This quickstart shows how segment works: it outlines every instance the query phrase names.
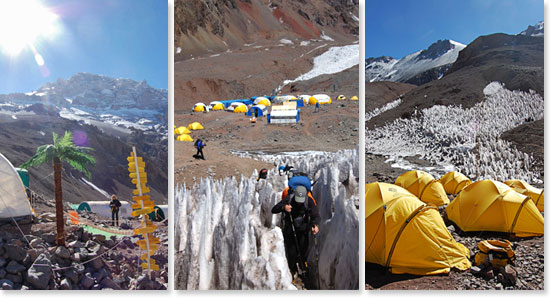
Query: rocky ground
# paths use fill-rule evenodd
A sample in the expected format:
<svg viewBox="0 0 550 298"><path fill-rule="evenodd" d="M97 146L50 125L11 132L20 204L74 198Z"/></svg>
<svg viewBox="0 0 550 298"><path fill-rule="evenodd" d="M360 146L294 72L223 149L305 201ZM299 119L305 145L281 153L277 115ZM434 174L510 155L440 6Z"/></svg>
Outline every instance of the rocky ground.
<svg viewBox="0 0 550 298"><path fill-rule="evenodd" d="M160 272L152 272L151 280L141 268L139 257L141 252L136 244L138 237L107 238L103 235L97 235L86 232L81 226L66 226L66 247L55 245L56 234L54 209L52 202L41 201L33 205L38 216L33 223L19 223L24 236L13 223L4 223L0 229L0 288L5 289L25 290L34 289L98 290L104 289L162 290L167 288L168 280L168 251L167 222L158 225L156 236L161 238L161 246L153 257L160 268ZM129 229L139 226L139 222L128 220L120 226ZM92 217L94 221L101 221Z"/></svg>
<svg viewBox="0 0 550 298"><path fill-rule="evenodd" d="M475 275L469 271L463 272L451 271L449 275L425 276L418 276L407 274L390 274L383 268L377 265L365 263L366 290L376 289L389 290L410 289L427 290L433 289L456 290L492 290L496 289L517 290L544 290L544 237L522 238L511 238L507 235L500 233L479 232L475 233L462 233L452 222L446 221L446 225L456 241L466 246L470 251L471 255L478 251L477 245L480 241L488 239L507 239L511 241L516 255L516 259L512 267L517 271L517 283L513 286L503 284L497 279L496 274L492 277L485 275ZM375 181L394 183L397 177L407 170L398 168L392 168L390 163L385 163L386 157L378 155L366 154L366 183L377 182ZM421 161L409 159L416 163Z"/></svg>
<svg viewBox="0 0 550 298"><path fill-rule="evenodd" d="M358 101L335 101L329 105L322 105L319 112L314 112L314 106L306 106L302 108L301 120L298 124L274 125L267 125L265 117L260 117L256 124L251 124L248 116L222 111L214 111L207 113L193 113L184 111L175 113L175 123L177 127L197 121L203 124L205 130L193 131L191 135L193 139L200 138L206 141L207 145L203 151L207 160L198 160L192 157L196 152L192 142L175 142L175 182L190 186L201 178L210 177L219 178L244 175L249 177L255 169L265 168L270 169L279 165L233 156L232 151L264 152L271 153L290 151L308 151L313 150L333 152L344 149L355 149L358 141Z"/></svg>

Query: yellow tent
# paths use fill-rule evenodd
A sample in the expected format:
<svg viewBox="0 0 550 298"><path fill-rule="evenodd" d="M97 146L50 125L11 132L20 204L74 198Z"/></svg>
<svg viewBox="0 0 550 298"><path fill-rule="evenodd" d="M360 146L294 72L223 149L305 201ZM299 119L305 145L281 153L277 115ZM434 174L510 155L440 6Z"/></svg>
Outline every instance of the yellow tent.
<svg viewBox="0 0 550 298"><path fill-rule="evenodd" d="M508 186L503 183L491 180L483 180L474 183L464 188L454 200L447 206L446 211L449 219L459 226L464 231L488 231L512 233L519 237L526 237L544 235L544 220L541 214L537 209L534 202L528 197L518 193Z"/></svg>
<svg viewBox="0 0 550 298"><path fill-rule="evenodd" d="M455 195L461 191L465 187L472 183L468 177L463 174L459 172L454 171L446 174L440 179L440 181L444 188L447 194Z"/></svg>
<svg viewBox="0 0 550 298"><path fill-rule="evenodd" d="M216 104L212 105L212 110L216 111L217 110L224 110L224 105L221 103L214 103Z"/></svg>
<svg viewBox="0 0 550 298"><path fill-rule="evenodd" d="M194 140L187 134L183 134L179 135L176 139L178 141L184 141L191 142Z"/></svg>
<svg viewBox="0 0 550 298"><path fill-rule="evenodd" d="M198 103L194 105L193 110L195 112L204 112L206 109L206 105L202 103Z"/></svg>
<svg viewBox="0 0 550 298"><path fill-rule="evenodd" d="M441 183L428 173L418 170L411 170L400 175L396 180L395 184L404 188L424 202L434 204L437 206L441 206L449 203L449 200Z"/></svg>
<svg viewBox="0 0 550 298"><path fill-rule="evenodd" d="M347 98L343 95L338 95L337 98L337 100L344 100Z"/></svg>
<svg viewBox="0 0 550 298"><path fill-rule="evenodd" d="M189 123L188 128L190 130L201 130L205 128L198 122L194 122L190 124Z"/></svg>
<svg viewBox="0 0 550 298"><path fill-rule="evenodd" d="M382 265L389 268L392 273L406 273L420 275L448 273L452 267L464 271L472 266L468 260L469 250L461 244L456 242L447 229L436 207L422 202L406 190L396 185L378 182L365 185L365 261Z"/></svg>
<svg viewBox="0 0 550 298"><path fill-rule="evenodd" d="M309 104L313 104L314 106L317 102L321 105L324 104L330 104L332 103L332 99L328 95L324 94L316 94L318 95L313 95L313 96L309 98Z"/></svg>
<svg viewBox="0 0 550 298"><path fill-rule="evenodd" d="M354 96L349 99L352 101L357 101L358 99L358 97L356 96Z"/></svg>
<svg viewBox="0 0 550 298"><path fill-rule="evenodd" d="M271 103L268 99L264 98L264 99L259 100L257 104L260 104L266 106L266 107L271 105Z"/></svg>
<svg viewBox="0 0 550 298"><path fill-rule="evenodd" d="M517 192L521 194L525 195L529 197L533 200L539 211L544 212L544 189L539 189L532 186L526 182L521 180L509 180L504 183L512 188Z"/></svg>
<svg viewBox="0 0 550 298"><path fill-rule="evenodd" d="M242 104L244 105L239 105L234 108L233 112L236 113L246 113L248 109L247 109L246 105Z"/></svg>
<svg viewBox="0 0 550 298"><path fill-rule="evenodd" d="M188 134L192 132L188 129L188 128L184 126L182 126L178 127L178 128L174 130L174 133L178 135L183 134Z"/></svg>

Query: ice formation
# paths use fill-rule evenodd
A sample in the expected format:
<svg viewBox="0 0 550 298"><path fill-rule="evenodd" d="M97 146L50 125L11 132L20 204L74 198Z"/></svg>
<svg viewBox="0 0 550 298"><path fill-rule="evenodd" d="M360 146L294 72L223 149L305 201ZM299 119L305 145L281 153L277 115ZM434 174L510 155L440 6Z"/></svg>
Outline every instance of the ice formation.
<svg viewBox="0 0 550 298"><path fill-rule="evenodd" d="M365 122L366 122L375 117L387 111L395 108L400 105L402 101L400 97L397 99L388 103L382 107L378 108L376 108L373 110L367 113L365 117Z"/></svg>
<svg viewBox="0 0 550 298"><path fill-rule="evenodd" d="M532 157L516 149L511 143L500 139L501 134L524 123L528 120L538 120L543 118L544 108L544 99L533 91L525 92L507 90L501 83L492 82L484 90L485 100L468 109L458 106L442 106L438 105L419 111L420 116L409 119L397 119L387 125L371 130L366 129L366 153L386 155L395 160L408 156L417 156L438 165L440 169L448 170L454 168L476 180L490 178L502 181L510 179L521 179L533 183L541 183L540 173L531 168Z"/></svg>
<svg viewBox="0 0 550 298"><path fill-rule="evenodd" d="M221 180L203 179L189 190L178 184L175 194L176 208L176 249L182 257L176 276L178 289L295 289L286 261L282 233L279 225L281 221L280 215L271 215L271 209L281 198L281 193L287 185L287 176L280 176L275 169L270 171L266 180L256 181L257 171L249 178L242 176L239 183L234 177ZM358 208L356 204L358 197L358 160L357 149L334 153L320 154L303 154L301 158L296 155L269 155L262 154L262 158L269 159L280 164L291 164L298 170L306 173L317 181L313 187L313 194L319 206L322 219L319 235L320 271L319 279L321 289L357 289L359 273L358 262L359 239ZM308 260L312 276L316 277L317 268L314 245L312 240Z"/></svg>

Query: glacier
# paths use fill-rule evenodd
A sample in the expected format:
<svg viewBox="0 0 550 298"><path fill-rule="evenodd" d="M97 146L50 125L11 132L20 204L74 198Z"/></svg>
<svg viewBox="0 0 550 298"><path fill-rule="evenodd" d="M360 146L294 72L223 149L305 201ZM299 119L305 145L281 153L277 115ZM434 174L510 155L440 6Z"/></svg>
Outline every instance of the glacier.
<svg viewBox="0 0 550 298"><path fill-rule="evenodd" d="M279 175L277 169L271 169L266 180L256 181L257 170L249 177L227 177L221 180L203 179L189 188L184 185L177 185L175 192L175 250L180 259L176 261L176 289L284 289L288 290L295 289L285 256L280 214L271 214L271 208L280 200L282 191L287 187L287 177ZM344 150L335 153L323 152L282 153L276 154L252 153L248 157L269 161L279 165L292 165L295 169L306 173L316 181L312 190L319 207L322 220L318 237L319 267L316 263L314 242L310 240L310 249L307 257L311 272L309 284L317 286L316 273L319 272L320 289L359 289L359 237L358 150Z"/></svg>

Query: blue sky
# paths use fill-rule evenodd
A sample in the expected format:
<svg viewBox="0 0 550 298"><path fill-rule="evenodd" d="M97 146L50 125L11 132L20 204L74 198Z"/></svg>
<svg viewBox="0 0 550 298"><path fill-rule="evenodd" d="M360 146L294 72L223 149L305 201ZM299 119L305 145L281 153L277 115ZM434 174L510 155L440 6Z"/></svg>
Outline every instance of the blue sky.
<svg viewBox="0 0 550 298"><path fill-rule="evenodd" d="M366 44L365 49L366 57L391 56L398 59L417 51L428 47L434 42L440 39L451 39L467 45L480 35L486 35L496 33L516 34L544 19L544 0L417 0L413 1L405 0L365 0L366 20L365 40Z"/></svg>
<svg viewBox="0 0 550 298"><path fill-rule="evenodd" d="M91 0L87 1L75 0L38 0L50 11L57 15L57 33L48 37L38 37L33 44L35 49L42 56L48 71L42 71L35 60L34 52L29 45L15 55L0 51L0 94L16 92L27 92L38 89L43 83L55 81L59 78L67 79L79 72L86 72L105 75L117 78L130 78L138 81L145 80L153 87L166 89L168 84L168 1L150 0Z"/></svg>

